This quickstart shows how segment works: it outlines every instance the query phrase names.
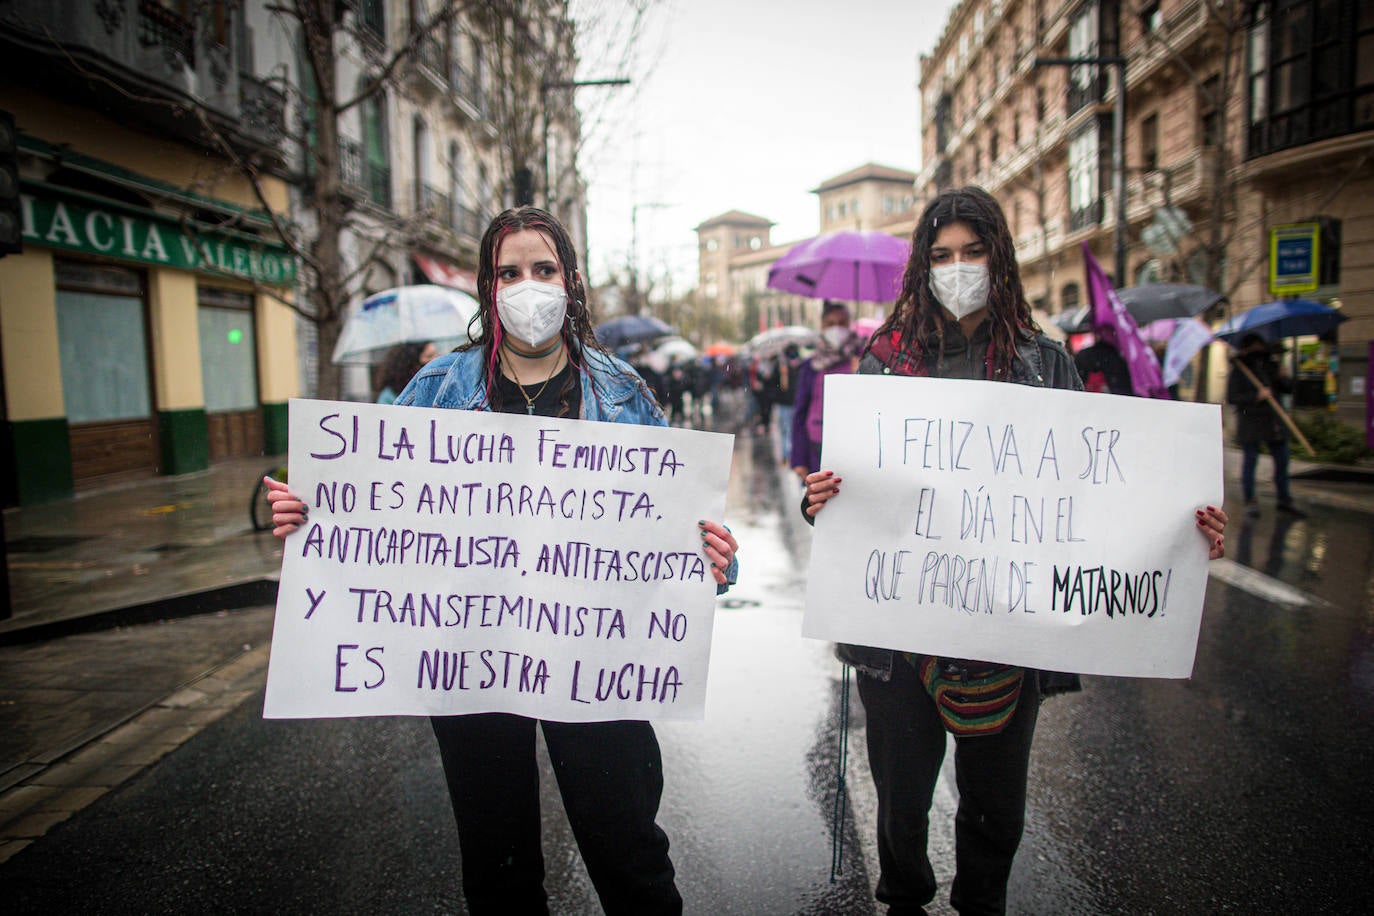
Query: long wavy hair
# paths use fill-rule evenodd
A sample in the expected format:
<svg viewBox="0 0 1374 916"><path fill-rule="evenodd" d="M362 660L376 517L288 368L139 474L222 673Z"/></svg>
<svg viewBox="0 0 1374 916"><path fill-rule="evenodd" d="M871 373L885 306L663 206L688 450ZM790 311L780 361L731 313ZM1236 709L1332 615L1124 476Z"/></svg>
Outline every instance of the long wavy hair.
<svg viewBox="0 0 1374 916"><path fill-rule="evenodd" d="M913 232L911 253L905 269L897 302L872 339L898 332L903 347L915 345L926 351L934 349L937 361L942 351L946 324L950 319L930 289L931 252L940 229L955 222L966 224L987 248L989 276L988 318L992 341L992 368L999 377L1006 378L1016 359L1016 342L1031 339L1041 330L1034 320L1022 286L1011 233L1003 211L995 199L980 187L972 186L944 191L926 206Z"/></svg>
<svg viewBox="0 0 1374 916"><path fill-rule="evenodd" d="M391 388L393 394L399 394L421 368L420 357L429 342L397 344L388 350L383 360L374 371L374 386L379 393L386 388Z"/></svg>
<svg viewBox="0 0 1374 916"><path fill-rule="evenodd" d="M491 221L481 241L477 277L479 309L473 320L481 325L479 331L464 348L483 347L486 367L488 403L501 405L499 390L495 382L500 371L499 360L505 332L499 319L495 300L497 261L504 240L512 234L524 230L538 231L551 242L568 298L566 319L560 331L570 363L574 368L559 392L560 416L570 410L569 398L586 372L584 354L588 350L607 351L596 341L584 285L578 269L575 250L567 229L547 211L530 205L503 211Z"/></svg>

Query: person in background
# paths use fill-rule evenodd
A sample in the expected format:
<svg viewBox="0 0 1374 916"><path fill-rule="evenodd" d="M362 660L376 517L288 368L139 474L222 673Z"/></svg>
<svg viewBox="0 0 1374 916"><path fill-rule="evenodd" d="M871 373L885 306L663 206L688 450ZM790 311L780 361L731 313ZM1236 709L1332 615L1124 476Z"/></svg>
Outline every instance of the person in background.
<svg viewBox="0 0 1374 916"><path fill-rule="evenodd" d="M778 446L781 464L785 467L790 465L789 455L792 439L792 435L796 387L795 383L801 360L799 347L794 343L786 346L778 358L778 383L776 399L776 408L778 428Z"/></svg>
<svg viewBox="0 0 1374 916"><path fill-rule="evenodd" d="M1006 911L1007 882L1023 830L1030 751L1042 693L1078 689L1078 677L979 661L947 658L868 647L839 645L837 655L858 672L857 683L865 712L869 761L878 796L878 879L875 896L894 914L919 914L935 897L937 886L927 849L929 813L949 734L953 734L959 803L955 822L956 864L949 902L960 914L1000 914ZM1039 331L1024 295L1009 228L999 204L983 190L973 187L943 192L925 208L913 233L912 250L895 308L871 339L857 371L861 374L897 374L1083 390L1068 351ZM805 476L804 516L811 520L840 493L841 475L825 468ZM1223 555L1226 514L1215 506L1195 511L1195 524L1212 559ZM955 714L934 699L937 692L975 690L979 699Z"/></svg>
<svg viewBox="0 0 1374 916"><path fill-rule="evenodd" d="M1074 356L1074 362L1085 390L1123 395L1132 395L1134 391L1128 364L1115 347L1103 340L1097 340L1092 344L1083 348Z"/></svg>
<svg viewBox="0 0 1374 916"><path fill-rule="evenodd" d="M1289 449L1288 432L1276 409L1275 393L1290 393L1295 386L1271 351L1268 343L1259 334L1248 334L1242 340L1239 354L1232 358L1233 365L1227 383L1227 401L1236 408L1236 441L1242 450L1241 482L1246 514L1256 518L1261 512L1256 496L1256 474L1260 447L1268 449L1273 465L1273 480L1277 496L1277 511L1298 517L1306 514L1292 502L1289 475ZM1246 367L1254 378L1248 377L1242 366Z"/></svg>
<svg viewBox="0 0 1374 916"><path fill-rule="evenodd" d="M374 384L379 390L376 403L381 404L393 404L400 393L419 370L438 355L436 346L432 341L422 343L401 343L390 348L377 369Z"/></svg>
<svg viewBox="0 0 1374 916"><path fill-rule="evenodd" d="M770 356L756 356L751 359L749 369L749 389L755 405L756 415L755 433L765 437L771 433L773 408L776 401L778 388L778 367L777 358Z"/></svg>
<svg viewBox="0 0 1374 916"><path fill-rule="evenodd" d="M655 823L664 782L660 748L649 721L565 723L500 713L432 717L458 830L466 905L472 914L547 914L535 730L541 729L572 831L604 910L611 914L681 914L666 833ZM487 411L657 426L667 425L662 411L634 369L598 345L569 233L551 214L532 206L498 214L485 232L479 249L478 286L480 332L471 343L426 365L397 398L397 405ZM735 580L737 541L722 524L706 519L698 522L702 548L719 593ZM304 524L308 509L286 484L267 479L276 535L284 540Z"/></svg>
<svg viewBox="0 0 1374 916"><path fill-rule="evenodd" d="M790 462L794 472L801 479L820 468L822 435L824 379L829 375L853 373L858 361L855 352L856 337L851 330L852 313L846 304L827 300L823 305L821 319L821 336L814 355L799 366L796 379Z"/></svg>

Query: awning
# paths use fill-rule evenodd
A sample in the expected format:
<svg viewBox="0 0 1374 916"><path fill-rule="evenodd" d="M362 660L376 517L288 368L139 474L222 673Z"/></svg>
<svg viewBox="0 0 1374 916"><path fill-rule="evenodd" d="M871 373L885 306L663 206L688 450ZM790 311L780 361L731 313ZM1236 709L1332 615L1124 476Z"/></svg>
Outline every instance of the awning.
<svg viewBox="0 0 1374 916"><path fill-rule="evenodd" d="M475 296L478 292L475 272L464 269L445 261L413 253L414 261L426 278L436 284L460 290Z"/></svg>

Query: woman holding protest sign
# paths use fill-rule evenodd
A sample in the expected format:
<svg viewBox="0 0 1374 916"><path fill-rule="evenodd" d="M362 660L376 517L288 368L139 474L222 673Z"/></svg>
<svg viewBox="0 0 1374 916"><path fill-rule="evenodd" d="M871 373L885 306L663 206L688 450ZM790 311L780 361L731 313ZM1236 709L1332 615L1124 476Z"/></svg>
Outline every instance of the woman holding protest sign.
<svg viewBox="0 0 1374 916"><path fill-rule="evenodd" d="M1007 880L1023 829L1029 757L1041 696L1049 692L1078 689L1077 677L977 661L945 658L842 644L836 654L857 670L859 693L866 712L868 755L878 795L879 878L875 895L894 913L920 913L938 890L927 852L928 816L949 733L954 736L959 806L955 821L956 871L949 901L959 913L1005 913ZM926 207L916 227L899 298L887 320L872 336L857 372L964 379L1076 390L1084 388L1068 352L1040 332L1024 295L1009 228L997 201L979 188L944 191ZM840 492L841 478L828 468L808 474L802 512L811 520ZM1211 506L1196 511L1196 523L1213 559L1223 555L1226 513Z"/></svg>
<svg viewBox="0 0 1374 916"><path fill-rule="evenodd" d="M536 725L542 729L570 824L605 912L655 914L682 912L665 834L655 821L663 785L660 749L651 725L646 721L556 722L503 713L483 713L432 718L459 831L465 896L471 913L548 913L541 845ZM482 239L477 280L481 331L471 344L426 364L400 394L397 405L480 410L666 427L663 412L635 370L597 345L573 246L566 230L552 215L531 206L505 211L494 219ZM724 525L706 519L698 523L702 547L719 593L735 580L737 542ZM284 484L270 481L276 535L285 538L305 523L308 509Z"/></svg>

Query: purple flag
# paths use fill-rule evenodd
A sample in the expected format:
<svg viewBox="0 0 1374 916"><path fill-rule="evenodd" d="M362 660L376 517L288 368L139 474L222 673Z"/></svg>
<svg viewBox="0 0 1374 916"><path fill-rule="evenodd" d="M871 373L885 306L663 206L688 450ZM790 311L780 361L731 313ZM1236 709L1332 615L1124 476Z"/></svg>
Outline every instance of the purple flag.
<svg viewBox="0 0 1374 916"><path fill-rule="evenodd" d="M1088 243L1084 241L1083 248L1091 307L1091 322L1094 335L1115 348L1127 363L1135 396L1170 399L1168 388L1164 385L1158 359L1145 341L1134 319L1120 301L1112 285L1090 250Z"/></svg>

